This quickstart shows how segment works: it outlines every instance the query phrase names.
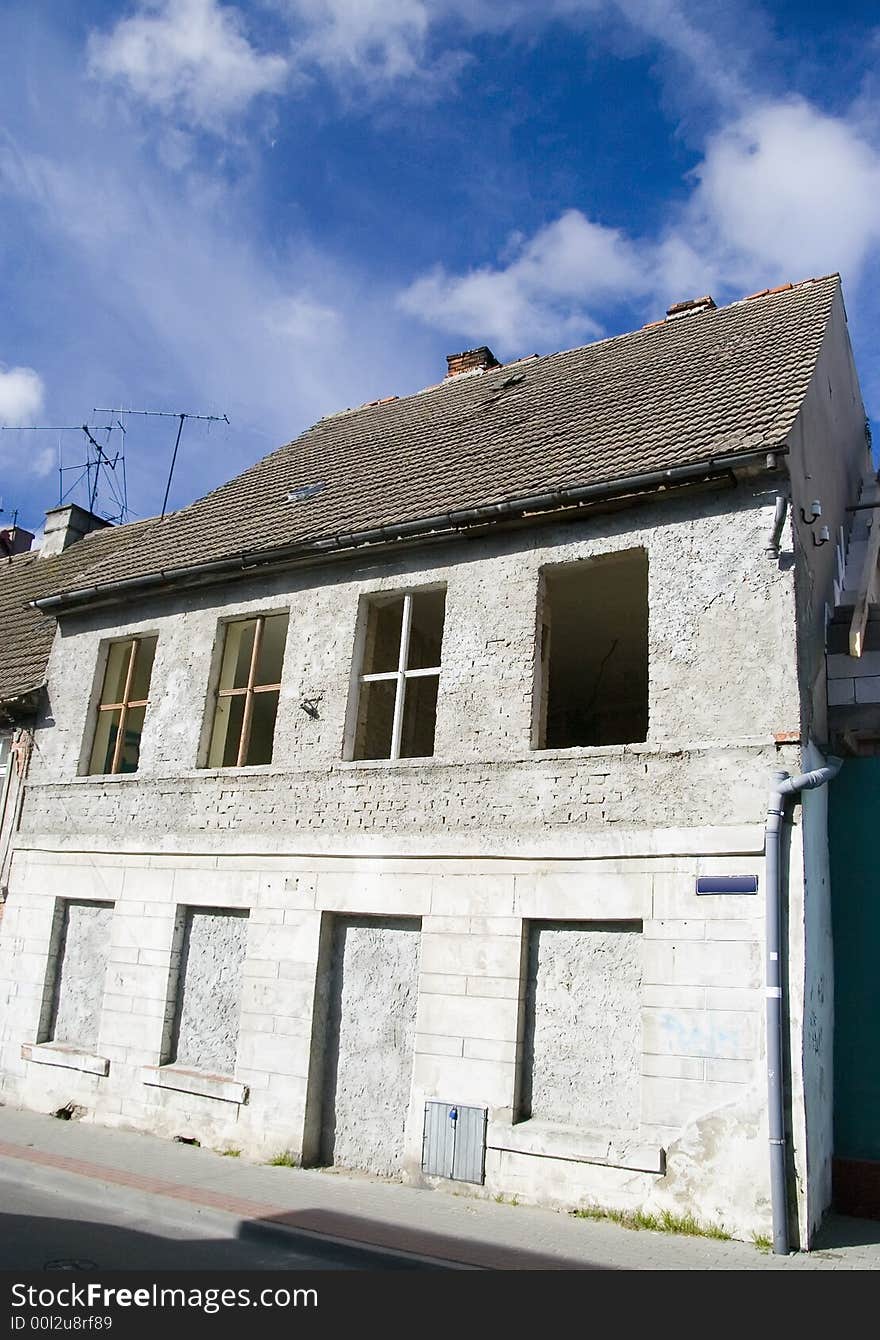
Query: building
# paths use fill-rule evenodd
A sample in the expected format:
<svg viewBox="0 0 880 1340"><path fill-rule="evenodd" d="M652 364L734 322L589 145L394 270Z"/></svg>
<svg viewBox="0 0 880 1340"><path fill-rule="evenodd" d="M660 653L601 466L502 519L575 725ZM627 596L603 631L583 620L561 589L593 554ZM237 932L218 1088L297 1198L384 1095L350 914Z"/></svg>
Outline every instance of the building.
<svg viewBox="0 0 880 1340"><path fill-rule="evenodd" d="M0 952L2 1099L268 1157L279 1154L428 1181L454 1177L475 1191L573 1208L588 1205L688 1214L746 1237L771 1225L764 1009L765 822L772 774L821 767L829 740L824 644L848 512L871 463L838 277L769 290L719 310L709 298L673 306L663 322L577 350L500 365L486 348L450 357L447 379L421 393L335 414L180 513L85 536L32 562L31 619L56 621L27 783L13 844ZM806 793L786 830L784 862L785 1103L792 1236L805 1247L831 1198L833 1021L826 786Z"/></svg>

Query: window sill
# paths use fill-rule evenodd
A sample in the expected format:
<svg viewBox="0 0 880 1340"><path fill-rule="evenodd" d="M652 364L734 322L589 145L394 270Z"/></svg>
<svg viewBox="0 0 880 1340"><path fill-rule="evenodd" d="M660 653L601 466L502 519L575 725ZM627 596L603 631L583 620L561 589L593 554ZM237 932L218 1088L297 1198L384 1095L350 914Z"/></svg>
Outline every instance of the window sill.
<svg viewBox="0 0 880 1340"><path fill-rule="evenodd" d="M388 758L356 760L352 759L337 760L333 765L334 770L380 769L424 767L426 765L446 765L449 761L436 755L427 755L418 757L393 759Z"/></svg>
<svg viewBox="0 0 880 1340"><path fill-rule="evenodd" d="M76 1046L54 1042L48 1042L37 1044L23 1044L21 1048L22 1059L35 1063L78 1070L87 1073L103 1077L109 1073L110 1064L109 1059L96 1055Z"/></svg>
<svg viewBox="0 0 880 1340"><path fill-rule="evenodd" d="M548 1158L618 1167L631 1170L660 1174L665 1173L665 1150L660 1147L640 1143L637 1133L592 1130L586 1131L534 1118L518 1123L490 1122L487 1131L487 1148Z"/></svg>
<svg viewBox="0 0 880 1340"><path fill-rule="evenodd" d="M247 1102L249 1093L248 1086L229 1076L220 1075L168 1065L156 1067L145 1067L142 1072L142 1082L146 1085L242 1105Z"/></svg>
<svg viewBox="0 0 880 1340"><path fill-rule="evenodd" d="M221 779L231 776L269 774L285 770L272 763L253 765L230 765L222 768L205 766L196 768L186 769L184 775L195 777L213 777Z"/></svg>
<svg viewBox="0 0 880 1340"><path fill-rule="evenodd" d="M643 740L615 744L542 747L532 747L526 757L542 759L592 757L618 757L630 753L659 752L660 747Z"/></svg>

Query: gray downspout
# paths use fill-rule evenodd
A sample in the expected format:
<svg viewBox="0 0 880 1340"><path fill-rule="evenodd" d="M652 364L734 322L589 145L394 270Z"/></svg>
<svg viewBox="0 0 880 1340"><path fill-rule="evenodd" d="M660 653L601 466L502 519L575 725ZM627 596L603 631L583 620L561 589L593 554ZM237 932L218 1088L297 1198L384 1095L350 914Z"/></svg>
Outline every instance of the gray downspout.
<svg viewBox="0 0 880 1340"><path fill-rule="evenodd" d="M787 513L788 501L784 495L778 494L775 501L774 518L770 536L766 546L766 552L770 557L778 558L780 553L781 539Z"/></svg>
<svg viewBox="0 0 880 1340"><path fill-rule="evenodd" d="M788 1254L790 1250L783 1083L783 970L781 924L781 843L784 827L790 817L789 798L805 790L817 788L831 781L841 769L843 759L830 757L824 767L793 777L784 772L774 774L768 809L765 834L766 990L766 1040L771 1200L773 1231L773 1249L776 1254Z"/></svg>

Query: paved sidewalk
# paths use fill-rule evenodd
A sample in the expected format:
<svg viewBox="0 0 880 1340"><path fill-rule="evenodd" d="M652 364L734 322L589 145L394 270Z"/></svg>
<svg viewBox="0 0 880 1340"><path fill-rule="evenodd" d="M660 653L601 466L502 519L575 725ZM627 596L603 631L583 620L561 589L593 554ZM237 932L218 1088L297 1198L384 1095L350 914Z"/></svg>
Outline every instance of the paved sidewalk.
<svg viewBox="0 0 880 1340"><path fill-rule="evenodd" d="M417 1189L391 1181L333 1171L264 1166L144 1135L0 1107L0 1173L60 1189L72 1189L98 1203L112 1204L122 1191L148 1215L151 1206L181 1204L203 1216L206 1231L220 1237L291 1233L414 1256L466 1269L769 1270L880 1269L880 1223L833 1217L826 1226L819 1250L783 1258L764 1253L749 1244L627 1230L612 1223L583 1220L549 1210L503 1204L452 1192Z"/></svg>

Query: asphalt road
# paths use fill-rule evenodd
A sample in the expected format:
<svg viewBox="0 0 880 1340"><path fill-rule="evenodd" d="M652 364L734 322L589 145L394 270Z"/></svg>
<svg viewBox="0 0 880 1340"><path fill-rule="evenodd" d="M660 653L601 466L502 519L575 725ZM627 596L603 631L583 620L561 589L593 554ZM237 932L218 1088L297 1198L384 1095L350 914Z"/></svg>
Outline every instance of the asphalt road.
<svg viewBox="0 0 880 1340"><path fill-rule="evenodd" d="M34 1185L0 1170L0 1270L254 1270L425 1269L424 1265L410 1259L320 1241L306 1235L276 1237L245 1226L242 1231L232 1219L154 1197L131 1196L121 1187L113 1205L76 1194L69 1186L56 1190Z"/></svg>

